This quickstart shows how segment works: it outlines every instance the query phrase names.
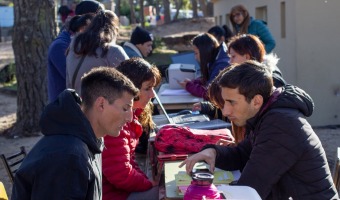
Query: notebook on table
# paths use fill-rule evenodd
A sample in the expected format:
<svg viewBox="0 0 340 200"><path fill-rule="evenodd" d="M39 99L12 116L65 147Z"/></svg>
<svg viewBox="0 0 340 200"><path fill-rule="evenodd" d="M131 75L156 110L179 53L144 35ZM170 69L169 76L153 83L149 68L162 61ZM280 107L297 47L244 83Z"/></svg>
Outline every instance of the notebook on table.
<svg viewBox="0 0 340 200"><path fill-rule="evenodd" d="M170 117L168 113L166 111L164 107L157 94L155 92L155 97L158 102L158 103L164 114L165 118L166 119L161 121L163 122L159 122L158 128L160 128L165 125L168 124L175 124L180 126L184 126L195 129L202 129L209 130L227 128L231 127L231 124L219 119L210 120L208 116L200 114L199 115L195 114L178 115L172 116Z"/></svg>

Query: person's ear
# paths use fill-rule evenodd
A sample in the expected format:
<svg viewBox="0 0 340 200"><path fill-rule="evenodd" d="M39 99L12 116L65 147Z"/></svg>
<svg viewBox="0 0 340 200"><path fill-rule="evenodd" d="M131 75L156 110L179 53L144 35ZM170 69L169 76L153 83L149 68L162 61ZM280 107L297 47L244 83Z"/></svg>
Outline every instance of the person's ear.
<svg viewBox="0 0 340 200"><path fill-rule="evenodd" d="M249 54L245 54L246 59L249 60L251 59L251 56Z"/></svg>
<svg viewBox="0 0 340 200"><path fill-rule="evenodd" d="M253 104L256 109L260 109L262 107L263 103L263 97L260 95L258 94L254 96L252 102L253 100Z"/></svg>
<svg viewBox="0 0 340 200"><path fill-rule="evenodd" d="M97 98L94 103L94 108L99 111L103 111L104 109L104 105L106 101L107 100L103 97L101 96Z"/></svg>

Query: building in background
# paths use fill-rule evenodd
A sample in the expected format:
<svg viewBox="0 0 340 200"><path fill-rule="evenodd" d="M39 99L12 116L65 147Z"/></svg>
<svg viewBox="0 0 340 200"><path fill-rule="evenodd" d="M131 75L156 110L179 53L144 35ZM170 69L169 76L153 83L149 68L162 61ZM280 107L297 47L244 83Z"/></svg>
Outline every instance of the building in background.
<svg viewBox="0 0 340 200"><path fill-rule="evenodd" d="M308 92L314 100L315 108L313 115L308 119L313 126L340 125L340 58L339 54L340 50L340 25L339 21L340 17L340 0L297 0L293 1L287 0L213 0L215 23L219 25L227 24L230 28L229 15L230 9L237 4L244 4L252 17L266 21L270 30L276 41L276 45L274 52L280 57L279 66L287 82L298 86Z"/></svg>

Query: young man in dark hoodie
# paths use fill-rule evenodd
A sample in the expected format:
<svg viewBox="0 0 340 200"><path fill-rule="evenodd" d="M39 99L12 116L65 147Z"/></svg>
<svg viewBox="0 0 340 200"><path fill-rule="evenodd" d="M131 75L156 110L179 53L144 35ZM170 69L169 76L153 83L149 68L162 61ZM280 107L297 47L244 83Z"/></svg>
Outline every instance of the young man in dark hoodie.
<svg viewBox="0 0 340 200"><path fill-rule="evenodd" d="M218 83L221 89L221 107L223 115L238 126L247 128L245 139L235 146L206 145L201 152L191 156L179 166L186 165L186 172L191 172L195 163L199 161L206 161L210 166L210 170L214 170L215 166L224 170L241 170L242 174L236 184L250 186L256 190L262 199L338 199L338 195L334 186L327 161L325 152L319 139L305 118L311 116L314 108L313 100L306 92L299 88L291 85L287 85L276 89L273 85L273 81L271 73L265 66L255 61L247 61L242 64L237 64L223 71Z"/></svg>
<svg viewBox="0 0 340 200"><path fill-rule="evenodd" d="M26 157L17 172L15 176L11 200L42 199L46 200L59 199L79 199L98 200L102 199L102 180L101 153L103 149L103 136L108 135L115 137L119 136L120 131L126 122L131 122L133 113L132 111L133 101L139 91L129 79L115 69L106 67L101 67L93 69L82 78L82 99L72 90L66 90L59 95L57 99L48 105L43 112L40 120L41 130L44 136L32 149Z"/></svg>

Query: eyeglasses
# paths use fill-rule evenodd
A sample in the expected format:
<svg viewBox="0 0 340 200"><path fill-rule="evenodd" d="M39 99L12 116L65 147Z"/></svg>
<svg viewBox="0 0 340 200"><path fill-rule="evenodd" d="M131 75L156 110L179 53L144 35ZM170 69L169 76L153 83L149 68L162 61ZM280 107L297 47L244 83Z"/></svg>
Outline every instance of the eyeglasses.
<svg viewBox="0 0 340 200"><path fill-rule="evenodd" d="M233 14L232 17L233 18L242 16L242 13L240 12Z"/></svg>

